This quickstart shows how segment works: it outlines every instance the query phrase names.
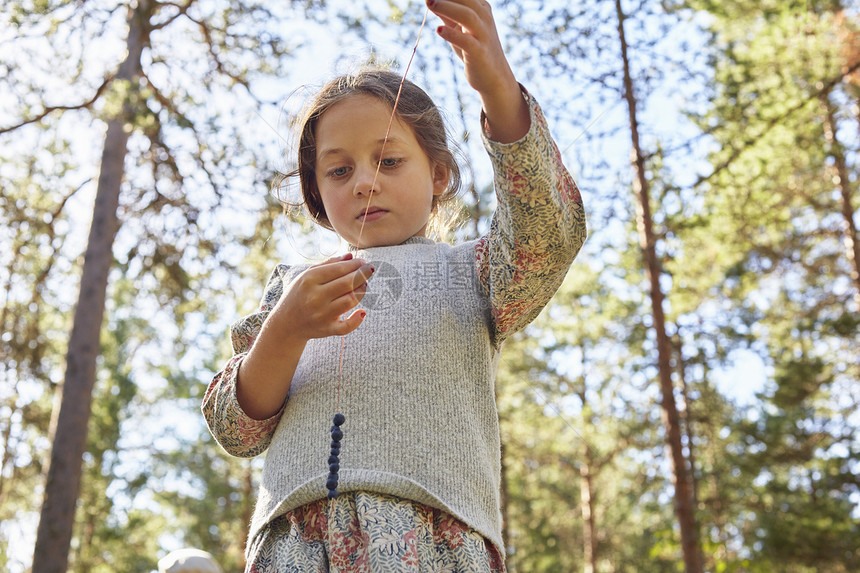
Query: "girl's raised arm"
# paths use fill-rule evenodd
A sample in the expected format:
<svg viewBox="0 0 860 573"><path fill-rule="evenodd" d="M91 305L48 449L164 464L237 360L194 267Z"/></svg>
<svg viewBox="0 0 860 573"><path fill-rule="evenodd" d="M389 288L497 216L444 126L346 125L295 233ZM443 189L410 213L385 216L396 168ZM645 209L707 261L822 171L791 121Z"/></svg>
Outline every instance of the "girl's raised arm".
<svg viewBox="0 0 860 573"><path fill-rule="evenodd" d="M463 61L466 78L470 85L479 93L486 118L485 130L490 139L500 143L511 143L520 139L528 132L530 124L529 110L517 81L504 53L489 3L485 0L427 0L427 7L443 20L443 24L436 29L439 36L450 43L458 57Z"/></svg>

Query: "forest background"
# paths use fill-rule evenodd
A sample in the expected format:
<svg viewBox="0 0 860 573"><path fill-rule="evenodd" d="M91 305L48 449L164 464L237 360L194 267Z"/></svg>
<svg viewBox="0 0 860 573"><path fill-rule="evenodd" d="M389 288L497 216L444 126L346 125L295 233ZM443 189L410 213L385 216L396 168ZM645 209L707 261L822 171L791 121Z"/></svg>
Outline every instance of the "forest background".
<svg viewBox="0 0 860 573"><path fill-rule="evenodd" d="M590 237L557 296L532 326L505 346L497 382L503 443L505 533L510 571L739 571L838 572L860 570L860 238L858 234L860 113L860 50L858 2L770 0L587 0L497 1L492 5L516 74L541 103L563 155L587 202ZM295 212L284 214L271 185L292 163L291 119L314 85L372 59L403 71L425 10L418 1L92 0L19 0L0 6L0 436L0 570L10 571L150 572L167 551L188 545L211 551L228 571L238 571L261 462L228 458L208 435L198 408L206 385L230 354L227 326L254 309L273 264L320 258L345 248ZM472 238L485 230L494 205L490 172L478 135L478 101L462 78L460 65L429 22L409 75L443 107L466 167L460 226L448 239ZM68 523L67 541L59 544L47 524ZM103 279L88 283L91 271L101 258ZM76 405L77 427L62 415ZM34 554L61 566L32 564Z"/></svg>

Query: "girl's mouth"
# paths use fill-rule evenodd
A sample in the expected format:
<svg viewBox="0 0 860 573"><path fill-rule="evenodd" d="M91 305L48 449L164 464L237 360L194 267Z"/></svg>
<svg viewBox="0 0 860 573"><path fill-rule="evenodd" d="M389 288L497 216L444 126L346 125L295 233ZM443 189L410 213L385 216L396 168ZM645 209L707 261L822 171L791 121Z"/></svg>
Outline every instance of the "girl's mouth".
<svg viewBox="0 0 860 573"><path fill-rule="evenodd" d="M372 222L377 220L384 216L388 211L377 207L371 207L366 210L362 210L356 218L360 221L365 222Z"/></svg>

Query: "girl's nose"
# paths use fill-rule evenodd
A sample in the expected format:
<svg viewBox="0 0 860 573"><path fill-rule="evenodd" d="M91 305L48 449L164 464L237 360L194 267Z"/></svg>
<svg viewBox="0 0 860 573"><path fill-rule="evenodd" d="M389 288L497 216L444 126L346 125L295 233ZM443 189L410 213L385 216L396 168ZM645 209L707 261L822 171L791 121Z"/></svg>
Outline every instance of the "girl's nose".
<svg viewBox="0 0 860 573"><path fill-rule="evenodd" d="M373 188L374 178L376 173L375 166L372 168L363 168L359 169L355 180L353 191L354 196L359 197L367 196L372 190L375 194L379 190Z"/></svg>

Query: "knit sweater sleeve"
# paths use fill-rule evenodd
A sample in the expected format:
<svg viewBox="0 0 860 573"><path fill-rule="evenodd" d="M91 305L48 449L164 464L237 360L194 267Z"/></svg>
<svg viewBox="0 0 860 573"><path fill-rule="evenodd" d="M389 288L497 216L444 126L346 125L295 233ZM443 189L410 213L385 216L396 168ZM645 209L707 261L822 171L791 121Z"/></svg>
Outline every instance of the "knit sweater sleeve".
<svg viewBox="0 0 860 573"><path fill-rule="evenodd" d="M536 100L523 89L523 95L529 105L531 124L529 132L520 140L507 144L490 141L484 133L484 143L493 165L495 189L498 203L487 234L479 240L475 248L480 285L489 300L491 311L491 335L495 344L500 344L509 336L531 322L556 292L586 237L585 213L579 190L562 162L561 154L551 136L546 121Z"/></svg>
<svg viewBox="0 0 860 573"><path fill-rule="evenodd" d="M264 420L256 420L248 416L239 405L236 392L236 385L240 365L259 333L265 320L283 293L283 271L289 267L281 265L272 273L257 311L231 325L231 338L234 355L215 376L209 385L202 404L202 411L210 432L226 452L234 456L250 458L259 455L267 449L283 412L283 408L273 416Z"/></svg>

